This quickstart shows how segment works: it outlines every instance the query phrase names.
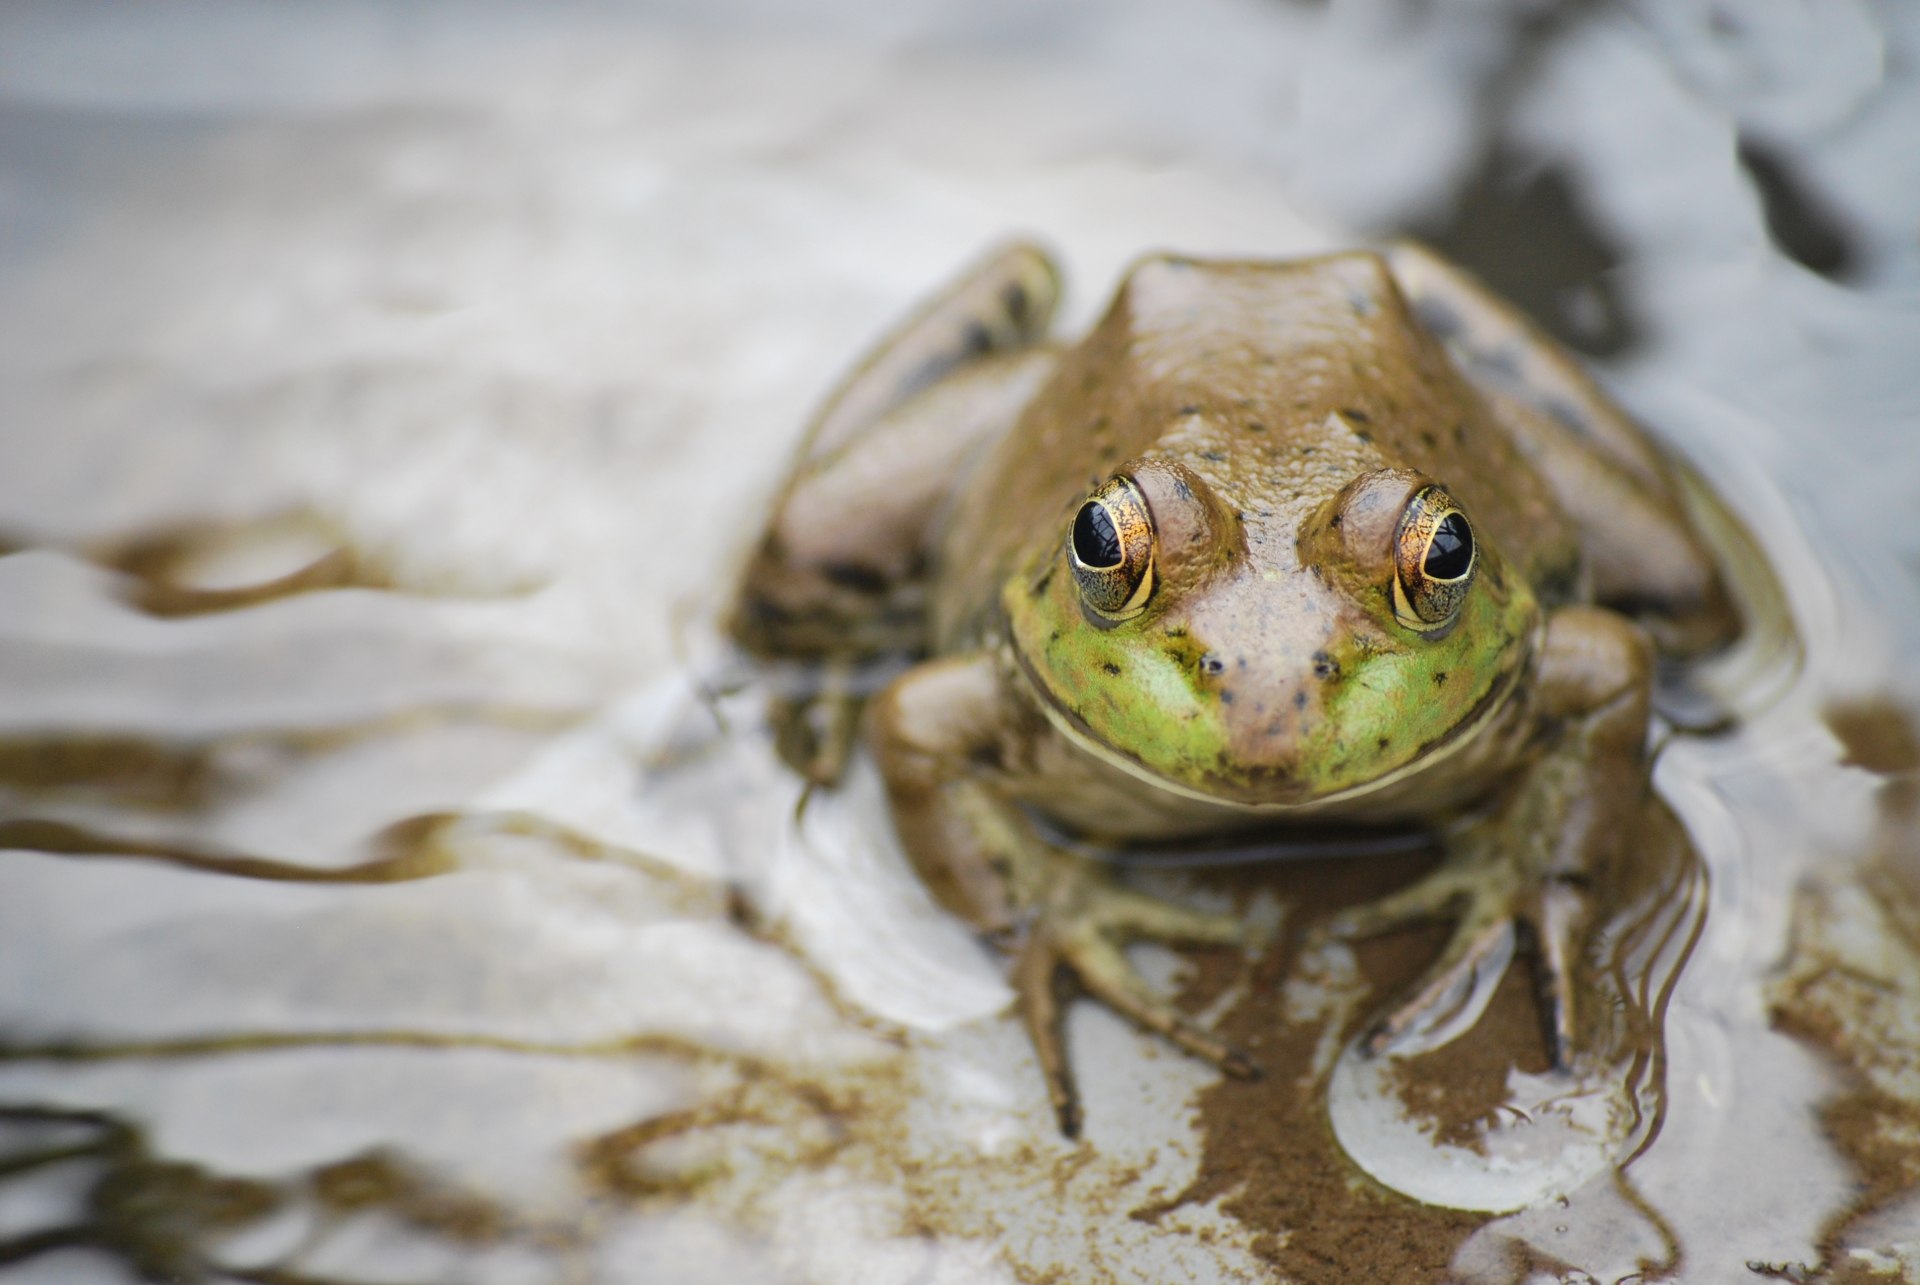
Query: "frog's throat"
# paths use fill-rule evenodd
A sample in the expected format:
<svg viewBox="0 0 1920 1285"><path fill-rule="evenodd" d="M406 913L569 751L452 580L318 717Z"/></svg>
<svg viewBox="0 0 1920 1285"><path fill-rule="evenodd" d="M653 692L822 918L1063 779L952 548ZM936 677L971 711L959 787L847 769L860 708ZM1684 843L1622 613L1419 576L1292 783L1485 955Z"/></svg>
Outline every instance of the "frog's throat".
<svg viewBox="0 0 1920 1285"><path fill-rule="evenodd" d="M1144 782L1169 793L1240 813L1266 815L1306 812L1375 793L1446 760L1475 742L1481 733L1500 715L1521 687L1520 678L1531 671L1539 654L1544 621L1527 641L1525 655L1503 675L1496 689L1483 699L1472 715L1413 759L1376 778L1299 803L1248 803L1226 799L1167 777L1099 740L1074 714L1059 707L1053 695L1016 645L1008 645L1028 686L1049 723L1078 748Z"/></svg>

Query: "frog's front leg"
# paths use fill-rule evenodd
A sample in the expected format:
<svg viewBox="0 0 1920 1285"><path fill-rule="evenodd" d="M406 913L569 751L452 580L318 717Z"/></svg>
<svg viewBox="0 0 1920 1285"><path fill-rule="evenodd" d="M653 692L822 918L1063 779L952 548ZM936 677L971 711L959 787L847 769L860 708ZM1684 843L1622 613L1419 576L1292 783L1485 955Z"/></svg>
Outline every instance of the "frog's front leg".
<svg viewBox="0 0 1920 1285"><path fill-rule="evenodd" d="M983 931L1019 941L1014 985L1061 1130L1070 1138L1079 1132L1080 1112L1062 1037L1062 1016L1054 985L1062 968L1072 972L1089 993L1149 1031L1239 1077L1258 1074L1251 1059L1202 1027L1148 987L1121 949L1135 939L1233 946L1246 936L1237 920L1175 906L1119 886L1111 866L1046 845L995 781L1020 768L1038 717L1008 693L992 657L976 653L922 664L894 681L867 710L867 736L886 782L898 834L923 880L941 903Z"/></svg>
<svg viewBox="0 0 1920 1285"><path fill-rule="evenodd" d="M1595 891L1640 812L1648 789L1646 741L1653 675L1653 646L1637 625L1603 608L1573 607L1554 613L1547 627L1536 699L1547 747L1500 796L1491 812L1447 840L1447 860L1426 878L1379 901L1344 913L1328 926L1333 937L1365 937L1420 920L1452 918L1456 924L1448 946L1409 999L1396 1008L1368 1036L1368 1051L1386 1051L1415 1032L1430 1031L1470 996L1463 1028L1472 1024L1518 945L1532 945L1550 1055L1557 1067L1569 1067L1575 1050L1577 1009L1574 967L1585 942Z"/></svg>

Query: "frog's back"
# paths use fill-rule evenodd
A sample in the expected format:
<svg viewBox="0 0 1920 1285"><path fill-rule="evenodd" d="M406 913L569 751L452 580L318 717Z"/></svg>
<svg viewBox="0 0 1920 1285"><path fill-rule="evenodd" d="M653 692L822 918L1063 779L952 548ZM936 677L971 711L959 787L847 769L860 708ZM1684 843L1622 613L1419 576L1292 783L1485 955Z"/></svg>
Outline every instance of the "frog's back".
<svg viewBox="0 0 1920 1285"><path fill-rule="evenodd" d="M1379 255L1355 252L1287 263L1205 262L1169 256L1146 259L1132 270L1100 325L1073 351L960 493L943 539L933 606L934 645L943 652L973 647L993 632L1002 583L1051 559L1085 496L1125 461L1146 457L1177 460L1202 478L1238 519L1248 556L1282 571L1298 566L1296 536L1307 519L1358 474L1380 468L1414 469L1441 482L1472 512L1477 526L1550 604L1578 596L1579 548L1553 493L1410 309Z"/></svg>

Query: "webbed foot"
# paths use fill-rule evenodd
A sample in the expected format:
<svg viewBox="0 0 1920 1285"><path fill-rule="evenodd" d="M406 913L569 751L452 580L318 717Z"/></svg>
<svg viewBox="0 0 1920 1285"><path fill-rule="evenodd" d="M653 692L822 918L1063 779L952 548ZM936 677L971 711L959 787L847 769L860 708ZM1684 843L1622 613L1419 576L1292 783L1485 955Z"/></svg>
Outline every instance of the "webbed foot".
<svg viewBox="0 0 1920 1285"><path fill-rule="evenodd" d="M1111 872L1083 859L1057 853L1049 889L1030 928L1016 965L1015 986L1059 1125L1066 1137L1079 1136L1081 1112L1062 1036L1063 1011L1054 986L1061 967L1071 970L1088 993L1140 1026L1238 1078L1256 1078L1260 1070L1247 1054L1211 1033L1150 988L1123 954L1122 946L1137 939L1212 945L1241 945L1248 939L1245 929L1234 918L1187 909L1117 886Z"/></svg>
<svg viewBox="0 0 1920 1285"><path fill-rule="evenodd" d="M1340 939L1366 938L1422 922L1452 918L1455 927L1446 947L1407 999L1378 1020L1361 1045L1367 1053L1430 1051L1465 1033L1479 1019L1519 947L1527 948L1533 959L1547 1050L1556 1069L1568 1069L1574 1053L1575 991L1573 972L1590 915L1585 879L1541 875L1525 868L1526 864L1493 848L1476 846L1456 853L1424 878L1388 896L1338 915L1323 928L1324 935Z"/></svg>

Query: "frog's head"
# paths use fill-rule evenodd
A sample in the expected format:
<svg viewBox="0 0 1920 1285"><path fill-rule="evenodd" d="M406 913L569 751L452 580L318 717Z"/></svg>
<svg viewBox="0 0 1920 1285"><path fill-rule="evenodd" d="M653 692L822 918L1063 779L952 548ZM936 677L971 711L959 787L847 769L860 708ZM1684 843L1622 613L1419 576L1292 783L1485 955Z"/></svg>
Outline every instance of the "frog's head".
<svg viewBox="0 0 1920 1285"><path fill-rule="evenodd" d="M1134 270L1105 320L1065 362L1000 473L1009 494L1031 485L1034 499L1004 506L1046 517L1017 534L1023 548L1000 592L1013 651L1055 724L1102 757L1179 791L1254 805L1297 805L1363 791L1430 764L1467 740L1520 684L1542 616L1535 592L1577 556L1537 478L1411 313L1377 256L1353 253L1282 266L1149 259Z"/></svg>

